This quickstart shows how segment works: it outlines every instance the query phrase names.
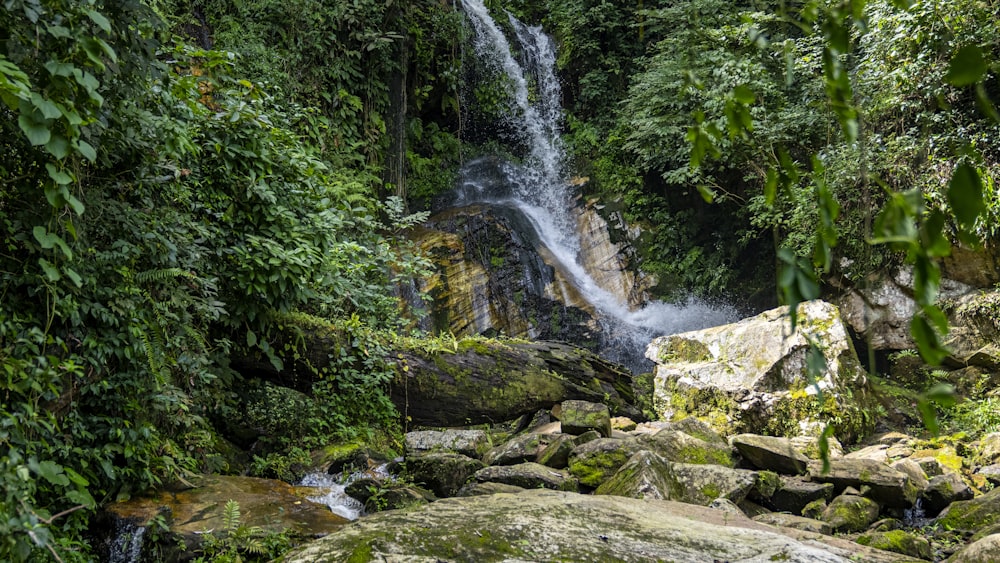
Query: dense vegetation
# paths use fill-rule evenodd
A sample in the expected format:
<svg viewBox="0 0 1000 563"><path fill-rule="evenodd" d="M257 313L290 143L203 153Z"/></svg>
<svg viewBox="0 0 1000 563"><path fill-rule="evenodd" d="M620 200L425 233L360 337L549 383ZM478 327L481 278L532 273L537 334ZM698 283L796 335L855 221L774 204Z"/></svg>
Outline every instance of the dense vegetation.
<svg viewBox="0 0 1000 563"><path fill-rule="evenodd" d="M316 386L307 426L274 450L395 426L397 416L382 390L391 376L369 331L406 331L393 284L428 267L398 236L430 198L448 188L463 153L465 103L495 98L494 85L463 85L463 18L456 6L437 2L250 0L237 3L175 0L6 0L0 18L0 367L0 559L90 560L85 528L98 505L197 471L231 471L216 426L233 412L245 383L229 358L252 353L279 365L296 350L272 347L272 328L298 314L333 319L357 336ZM573 160L594 189L644 227L644 267L660 276L663 292L737 293L760 303L771 302L779 263L786 300L816 296L822 274L857 281L882 266L909 260L923 273L924 334L933 341L940 322L931 304L938 276L933 261L953 238L994 240L996 233L997 120L990 99L1000 98L995 72L1000 25L989 3L980 1L804 3L640 0L623 6L603 0L487 3L544 24L558 39Z"/></svg>

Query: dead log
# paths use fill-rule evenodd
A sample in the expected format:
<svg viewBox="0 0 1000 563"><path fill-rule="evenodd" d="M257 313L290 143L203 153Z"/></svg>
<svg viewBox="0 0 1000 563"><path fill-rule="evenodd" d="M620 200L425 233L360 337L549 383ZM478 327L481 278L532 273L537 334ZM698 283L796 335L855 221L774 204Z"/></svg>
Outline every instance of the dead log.
<svg viewBox="0 0 1000 563"><path fill-rule="evenodd" d="M412 424L434 426L458 426L511 420L552 406L564 400L574 399L605 403L616 414L641 418L634 404L631 376L624 368L604 360L592 352L565 343L546 341L531 342L476 338L469 338L448 342L382 337L382 352L395 370L388 392L400 413ZM280 329L271 338L271 346L282 355L281 370L260 353L236 353L232 365L246 375L263 377L275 383L308 392L319 372L336 379L335 360L340 349L357 345L360 339L334 324L310 317L296 316L294 320L276 324Z"/></svg>

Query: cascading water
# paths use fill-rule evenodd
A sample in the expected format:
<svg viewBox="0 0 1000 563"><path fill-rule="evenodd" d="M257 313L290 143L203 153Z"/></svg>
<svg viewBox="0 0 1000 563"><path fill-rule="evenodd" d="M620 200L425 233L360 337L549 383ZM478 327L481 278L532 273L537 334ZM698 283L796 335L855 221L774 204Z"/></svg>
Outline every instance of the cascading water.
<svg viewBox="0 0 1000 563"><path fill-rule="evenodd" d="M540 27L528 26L507 14L516 39L520 62L515 58L511 45L481 0L461 0L474 32L474 45L477 58L485 68L502 73L509 88L511 106L504 117L508 128L514 130L519 144L528 147L520 163L502 162L493 166L480 158L464 166L454 202L458 206L478 202L515 207L528 218L538 239L558 263L558 267L591 303L601 327L599 353L636 371L645 371L649 365L642 355L652 337L727 323L736 318L736 312L729 307L715 307L693 300L681 305L653 302L633 310L622 298L598 284L580 261L580 242L574 190L564 170L564 154L560 137L561 95L555 72L555 47ZM500 182L483 173L484 169L500 172Z"/></svg>

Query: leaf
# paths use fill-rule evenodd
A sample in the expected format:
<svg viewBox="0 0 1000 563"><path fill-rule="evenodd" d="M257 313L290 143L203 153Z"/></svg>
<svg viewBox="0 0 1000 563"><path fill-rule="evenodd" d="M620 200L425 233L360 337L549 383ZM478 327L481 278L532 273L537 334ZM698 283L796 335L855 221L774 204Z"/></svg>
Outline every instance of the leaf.
<svg viewBox="0 0 1000 563"><path fill-rule="evenodd" d="M81 140L78 143L78 150L82 156L92 163L96 162L97 156L96 150L92 145L85 141Z"/></svg>
<svg viewBox="0 0 1000 563"><path fill-rule="evenodd" d="M105 32L110 33L111 31L111 25L109 21L105 16L98 12L94 10L88 9L86 12L89 18Z"/></svg>
<svg viewBox="0 0 1000 563"><path fill-rule="evenodd" d="M83 281L81 276L71 268L66 267L64 271L66 275L73 283L77 288L82 288L83 284Z"/></svg>
<svg viewBox="0 0 1000 563"><path fill-rule="evenodd" d="M716 193L711 187L704 185L700 184L696 186L699 193L702 197L706 203L713 203Z"/></svg>
<svg viewBox="0 0 1000 563"><path fill-rule="evenodd" d="M32 468L38 475L53 485L66 486L70 484L70 480L63 472L63 467L49 460L44 460L34 465Z"/></svg>
<svg viewBox="0 0 1000 563"><path fill-rule="evenodd" d="M56 119L60 118L62 114L56 104L44 98L40 95L34 92L31 97L31 104L47 119Z"/></svg>
<svg viewBox="0 0 1000 563"><path fill-rule="evenodd" d="M51 136L51 132L45 123L40 124L31 119L26 115L22 113L19 117L18 122L21 129L27 137L31 145L36 146L44 145L49 142Z"/></svg>
<svg viewBox="0 0 1000 563"><path fill-rule="evenodd" d="M967 228L972 227L979 216L986 208L983 198L982 184L978 172L967 164L960 164L954 171L948 187L947 197L953 212L960 225Z"/></svg>
<svg viewBox="0 0 1000 563"><path fill-rule="evenodd" d="M939 405L946 408L954 406L957 402L956 389L952 384L941 382L936 384L926 391L924 395L926 399Z"/></svg>
<svg viewBox="0 0 1000 563"><path fill-rule="evenodd" d="M70 174L58 168L53 163L46 163L46 169L50 178L57 184L62 186L72 183L73 179Z"/></svg>
<svg viewBox="0 0 1000 563"><path fill-rule="evenodd" d="M51 136L49 141L45 146L48 151L59 160L65 159L69 151L69 143L66 138L57 134Z"/></svg>
<svg viewBox="0 0 1000 563"><path fill-rule="evenodd" d="M937 334L923 315L916 315L911 322L911 333L916 343L922 358L930 365L939 365L948 355L948 351L943 347Z"/></svg>
<svg viewBox="0 0 1000 563"><path fill-rule="evenodd" d="M966 86L978 82L987 71L987 66L981 47L974 45L965 45L952 58L949 64L949 68L944 78L946 82L955 86Z"/></svg>
<svg viewBox="0 0 1000 563"><path fill-rule="evenodd" d="M256 334L251 330L247 332L246 341L248 348L256 347L258 340Z"/></svg>

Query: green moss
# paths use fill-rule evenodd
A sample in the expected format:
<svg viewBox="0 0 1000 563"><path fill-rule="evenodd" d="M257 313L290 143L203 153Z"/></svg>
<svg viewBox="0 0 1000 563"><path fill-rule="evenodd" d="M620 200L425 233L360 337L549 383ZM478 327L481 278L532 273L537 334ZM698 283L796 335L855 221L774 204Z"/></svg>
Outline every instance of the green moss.
<svg viewBox="0 0 1000 563"><path fill-rule="evenodd" d="M371 544L366 542L367 543L362 543L356 546L347 559L345 563L368 563L374 561L373 549L372 549Z"/></svg>
<svg viewBox="0 0 1000 563"><path fill-rule="evenodd" d="M926 559L930 559L933 555L929 544L926 539L917 537L902 530L894 530L886 532L867 533L858 537L856 542L873 548Z"/></svg>
<svg viewBox="0 0 1000 563"><path fill-rule="evenodd" d="M709 499L713 500L719 498L721 491L717 484L712 483L708 483L701 487L700 491L702 495Z"/></svg>
<svg viewBox="0 0 1000 563"><path fill-rule="evenodd" d="M597 452L582 458L571 459L569 470L570 474L579 479L580 484L589 487L597 487L609 478L628 460L629 452L623 449L606 452Z"/></svg>

